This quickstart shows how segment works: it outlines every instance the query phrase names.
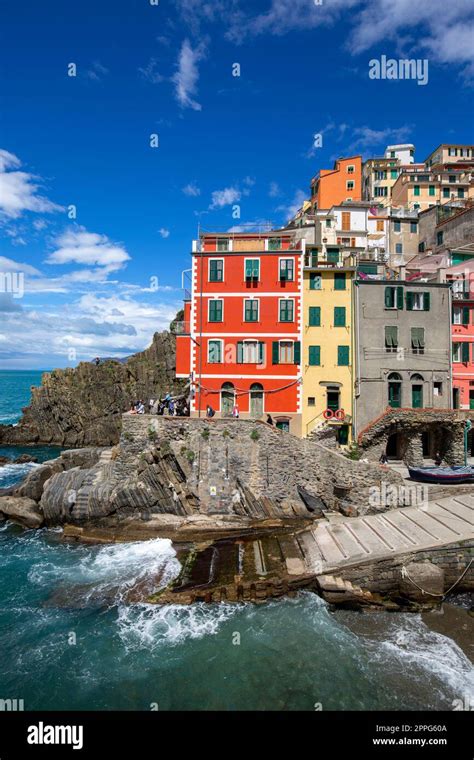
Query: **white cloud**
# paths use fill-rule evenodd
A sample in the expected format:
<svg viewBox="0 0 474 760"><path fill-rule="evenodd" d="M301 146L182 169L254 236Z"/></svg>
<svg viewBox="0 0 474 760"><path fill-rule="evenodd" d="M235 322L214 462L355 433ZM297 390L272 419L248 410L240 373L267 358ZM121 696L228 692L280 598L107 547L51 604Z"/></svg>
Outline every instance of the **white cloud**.
<svg viewBox="0 0 474 760"><path fill-rule="evenodd" d="M101 81L104 77L108 75L109 70L98 61L95 61L91 66L85 73L87 78L93 81Z"/></svg>
<svg viewBox="0 0 474 760"><path fill-rule="evenodd" d="M159 232L162 238L166 239L167 238L170 236L170 232L168 229L161 227L163 228L160 228Z"/></svg>
<svg viewBox="0 0 474 760"><path fill-rule="evenodd" d="M204 58L206 54L206 47L202 41L194 50L187 38L183 43L179 54L176 71L172 78L175 88L175 95L180 105L184 108L190 108L197 111L202 110L202 106L194 98L197 92L197 85L199 78L198 62Z"/></svg>
<svg viewBox="0 0 474 760"><path fill-rule="evenodd" d="M85 265L102 267L109 272L120 268L131 258L123 246L111 242L107 236L89 232L84 227L70 228L55 240L57 246L56 250L47 257L46 262L50 264L64 264L73 263Z"/></svg>
<svg viewBox="0 0 474 760"><path fill-rule="evenodd" d="M280 194L280 188L277 182L271 182L270 184L268 193L269 197L278 197Z"/></svg>
<svg viewBox="0 0 474 760"><path fill-rule="evenodd" d="M201 190L200 189L195 182L191 182L186 185L186 186L182 188L182 192L186 195L190 197L196 197L200 195L201 194Z"/></svg>
<svg viewBox="0 0 474 760"><path fill-rule="evenodd" d="M138 70L143 79L148 81L153 84L159 84L166 78L157 71L157 60L151 57L147 65L143 67L139 67Z"/></svg>
<svg viewBox="0 0 474 760"><path fill-rule="evenodd" d="M277 207L276 211L283 213L285 221L289 221L296 213L301 207L305 200L307 200L307 193L302 190L297 190L291 202L287 204L283 204Z"/></svg>
<svg viewBox="0 0 474 760"><path fill-rule="evenodd" d="M228 187L224 189L212 192L212 201L209 207L211 209L221 208L225 206L230 205L240 200L242 195L240 190L236 187Z"/></svg>
<svg viewBox="0 0 474 760"><path fill-rule="evenodd" d="M42 196L38 192L39 188L38 177L30 173L20 170L21 162L19 158L6 150L0 149L0 218L9 219L18 219L26 210L38 213L50 213L63 210L61 206L54 203L47 198Z"/></svg>

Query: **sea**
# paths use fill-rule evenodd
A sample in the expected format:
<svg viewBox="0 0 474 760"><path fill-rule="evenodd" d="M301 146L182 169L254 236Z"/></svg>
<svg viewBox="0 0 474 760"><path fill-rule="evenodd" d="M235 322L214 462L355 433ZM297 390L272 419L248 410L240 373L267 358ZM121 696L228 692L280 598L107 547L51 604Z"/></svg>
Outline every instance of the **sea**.
<svg viewBox="0 0 474 760"><path fill-rule="evenodd" d="M472 599L467 595L452 598L440 611L421 614L335 611L315 595L305 592L295 597L263 604L163 606L129 602L129 592L153 577L165 585L179 573L180 565L170 540L160 538L125 544L92 546L63 542L61 529L29 531L5 521L0 526L0 698L23 699L25 710L304 710L449 710L474 698L473 635ZM0 419L15 425L30 397L30 387L40 382L41 372L0 372ZM0 466L0 489L21 481L36 464ZM0 448L0 454L13 458L26 450L44 461L60 450L46 447Z"/></svg>

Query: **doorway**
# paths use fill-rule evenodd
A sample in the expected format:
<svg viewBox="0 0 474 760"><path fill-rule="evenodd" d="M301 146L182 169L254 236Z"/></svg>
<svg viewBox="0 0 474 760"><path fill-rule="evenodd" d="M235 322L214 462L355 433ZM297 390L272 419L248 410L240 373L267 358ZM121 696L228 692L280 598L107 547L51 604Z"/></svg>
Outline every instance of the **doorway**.
<svg viewBox="0 0 474 760"><path fill-rule="evenodd" d="M232 416L233 406L234 408L235 392L234 387L232 383L227 382L222 385L221 392L221 416L225 417Z"/></svg>
<svg viewBox="0 0 474 760"><path fill-rule="evenodd" d="M460 390L458 387L454 387L453 390L453 408L455 409L459 409L460 407Z"/></svg>
<svg viewBox="0 0 474 760"><path fill-rule="evenodd" d="M429 432L425 431L426 432L422 432L421 436L422 448L422 452L423 458L429 458L431 451L431 437Z"/></svg>
<svg viewBox="0 0 474 760"><path fill-rule="evenodd" d="M251 417L255 418L259 418L263 415L264 409L264 399L263 386L259 383L255 383L251 385L250 392L250 411Z"/></svg>
<svg viewBox="0 0 474 760"><path fill-rule="evenodd" d="M393 408L401 408L401 385L402 377L397 373L391 373L388 377L388 405Z"/></svg>
<svg viewBox="0 0 474 760"><path fill-rule="evenodd" d="M386 454L388 459L398 459L398 434L394 433L389 436L387 442L386 450Z"/></svg>
<svg viewBox="0 0 474 760"><path fill-rule="evenodd" d="M338 390L327 390L327 408L334 412L340 408L339 403L340 394Z"/></svg>

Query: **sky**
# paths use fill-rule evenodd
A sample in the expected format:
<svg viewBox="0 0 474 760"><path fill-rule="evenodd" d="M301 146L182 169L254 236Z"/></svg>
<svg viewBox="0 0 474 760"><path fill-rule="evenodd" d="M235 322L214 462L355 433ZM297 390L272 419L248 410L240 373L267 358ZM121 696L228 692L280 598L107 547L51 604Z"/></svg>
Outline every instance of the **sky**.
<svg viewBox="0 0 474 760"><path fill-rule="evenodd" d="M147 347L155 331L166 329L182 303L182 272L191 265L190 250L199 229L216 231L284 224L309 194L310 179L322 168L331 168L336 157L360 153L365 157L381 155L389 143L412 142L416 147L415 160L422 161L441 142L473 143L474 7L471 0L205 0L87 0L71 3L60 0L3 0L0 30L0 369L47 369L71 366L99 355L123 357ZM369 61L383 57L427 60L429 76L424 86L413 79L372 79ZM322 135L322 147L315 147L315 134Z"/></svg>

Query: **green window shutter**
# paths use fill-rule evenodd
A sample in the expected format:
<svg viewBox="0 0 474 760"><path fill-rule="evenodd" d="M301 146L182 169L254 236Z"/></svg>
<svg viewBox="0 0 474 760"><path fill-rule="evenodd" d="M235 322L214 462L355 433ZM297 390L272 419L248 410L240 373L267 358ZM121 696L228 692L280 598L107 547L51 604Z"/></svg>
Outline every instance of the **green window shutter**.
<svg viewBox="0 0 474 760"><path fill-rule="evenodd" d="M465 325L469 325L470 321L470 308L468 307L463 307L462 314L462 324Z"/></svg>
<svg viewBox="0 0 474 760"><path fill-rule="evenodd" d="M460 345L462 346L461 351L461 360L464 364L469 362L469 353L470 355L469 348L469 344L468 342L464 342Z"/></svg>
<svg viewBox="0 0 474 760"><path fill-rule="evenodd" d="M397 294L396 292L397 298L397 309L402 310L403 310L403 287L401 286L397 286Z"/></svg>
<svg viewBox="0 0 474 760"><path fill-rule="evenodd" d="M391 179L397 179L398 174L397 170L393 170L392 168L391 173Z"/></svg>
<svg viewBox="0 0 474 760"><path fill-rule="evenodd" d="M209 322L217 322L222 321L222 301L217 299L213 299L210 301L209 312Z"/></svg>
<svg viewBox="0 0 474 760"><path fill-rule="evenodd" d="M320 290L322 284L321 275L316 274L318 273L311 272L310 275L310 290Z"/></svg>
<svg viewBox="0 0 474 760"><path fill-rule="evenodd" d="M209 363L222 363L222 358L221 351L222 345L220 341L209 341L208 354Z"/></svg>
<svg viewBox="0 0 474 760"><path fill-rule="evenodd" d="M411 328L411 338L412 348L421 349L425 347L424 328L420 328Z"/></svg>
<svg viewBox="0 0 474 760"><path fill-rule="evenodd" d="M414 196L420 196L420 186L416 185L414 187Z"/></svg>
<svg viewBox="0 0 474 760"><path fill-rule="evenodd" d="M435 187L434 185L430 185L429 188L429 194L430 196L434 196L435 194Z"/></svg>
<svg viewBox="0 0 474 760"><path fill-rule="evenodd" d="M237 363L243 363L243 343L244 342L241 341L237 342Z"/></svg>
<svg viewBox="0 0 474 760"><path fill-rule="evenodd" d="M346 277L345 273L335 273L334 278L334 289L337 290L345 290L346 286Z"/></svg>
<svg viewBox="0 0 474 760"><path fill-rule="evenodd" d="M251 321L251 305L252 301L246 300L245 303L245 315L244 317L245 321Z"/></svg>
<svg viewBox="0 0 474 760"><path fill-rule="evenodd" d="M338 346L338 366L348 366L349 364L349 346Z"/></svg>
<svg viewBox="0 0 474 760"><path fill-rule="evenodd" d="M246 260L245 265L245 277L247 278L251 278L253 274L253 262L250 260Z"/></svg>
<svg viewBox="0 0 474 760"><path fill-rule="evenodd" d="M392 292L393 288L389 287L386 287L384 296L385 306L387 308L391 308L392 306Z"/></svg>
<svg viewBox="0 0 474 760"><path fill-rule="evenodd" d="M328 262L331 263L338 263L339 261L339 249L328 248L326 257Z"/></svg>
<svg viewBox="0 0 474 760"><path fill-rule="evenodd" d="M309 365L312 366L320 366L320 346L309 346Z"/></svg>
<svg viewBox="0 0 474 760"><path fill-rule="evenodd" d="M259 278L260 265L260 261L258 260L254 260L253 263L253 277L258 280Z"/></svg>
<svg viewBox="0 0 474 760"><path fill-rule="evenodd" d="M210 281L216 281L217 279L217 262L211 260L210 263Z"/></svg>
<svg viewBox="0 0 474 760"><path fill-rule="evenodd" d="M407 310L413 310L413 293L411 292L407 292L406 295L406 306Z"/></svg>
<svg viewBox="0 0 474 760"><path fill-rule="evenodd" d="M346 326L346 311L345 307L334 307L334 326Z"/></svg>
<svg viewBox="0 0 474 760"><path fill-rule="evenodd" d="M300 364L301 358L301 344L299 341L295 341L293 347L293 358L294 364Z"/></svg>
<svg viewBox="0 0 474 760"><path fill-rule="evenodd" d="M424 292L423 295L423 307L425 311L429 311L430 309L430 293L428 292Z"/></svg>
<svg viewBox="0 0 474 760"><path fill-rule="evenodd" d="M320 315L321 311L320 307L311 306L310 308L309 306L309 326L320 326L321 321L320 320Z"/></svg>
<svg viewBox="0 0 474 760"><path fill-rule="evenodd" d="M279 342L277 341L273 341L272 346L272 363L275 364L279 364Z"/></svg>
<svg viewBox="0 0 474 760"><path fill-rule="evenodd" d="M263 364L264 362L264 357L265 343L260 341L258 345L259 364Z"/></svg>
<svg viewBox="0 0 474 760"><path fill-rule="evenodd" d="M394 348L398 347L398 330L397 326L385 326L385 343L386 347L390 348Z"/></svg>

